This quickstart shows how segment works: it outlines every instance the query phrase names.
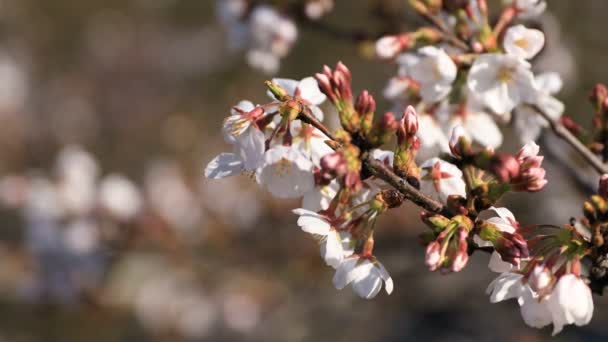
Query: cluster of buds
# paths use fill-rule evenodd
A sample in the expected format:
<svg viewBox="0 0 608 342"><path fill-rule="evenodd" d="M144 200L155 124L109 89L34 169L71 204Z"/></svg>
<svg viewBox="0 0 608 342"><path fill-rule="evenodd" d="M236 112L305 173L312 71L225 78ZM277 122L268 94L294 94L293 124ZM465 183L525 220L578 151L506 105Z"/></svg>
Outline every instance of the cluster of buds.
<svg viewBox="0 0 608 342"><path fill-rule="evenodd" d="M362 166L360 158L360 152L359 148L351 144L342 147L334 153L328 154L321 159L321 168L319 174L323 184L329 184L332 180L337 178L341 186L356 192L360 190L362 186L362 183L360 175Z"/></svg>
<svg viewBox="0 0 608 342"><path fill-rule="evenodd" d="M457 215L450 219L438 214L433 215L426 212L422 212L422 219L432 230L429 234L425 234L421 236L423 242L426 243L426 255L425 262L431 271L439 270L443 273L456 272L460 272L466 265L469 258L469 246L467 241L469 234L473 228L473 223L468 217L461 215Z"/></svg>
<svg viewBox="0 0 608 342"><path fill-rule="evenodd" d="M352 78L350 71L342 62L338 62L334 71L325 65L322 73L317 73L315 76L323 93L327 96L338 111L339 116L342 127L350 133L355 133L359 131L361 120L360 114L356 112L353 102L353 97L351 84ZM375 103L372 108L375 109ZM363 107L369 107L368 105Z"/></svg>

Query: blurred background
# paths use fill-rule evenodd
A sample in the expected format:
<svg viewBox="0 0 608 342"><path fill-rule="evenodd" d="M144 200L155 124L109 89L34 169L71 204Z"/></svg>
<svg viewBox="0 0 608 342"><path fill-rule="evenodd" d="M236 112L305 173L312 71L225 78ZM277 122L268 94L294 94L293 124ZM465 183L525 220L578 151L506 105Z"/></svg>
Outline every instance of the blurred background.
<svg viewBox="0 0 608 342"><path fill-rule="evenodd" d="M514 301L491 305L484 291L494 276L487 269L487 255L476 255L464 271L448 276L427 272L416 236L423 231L416 207L407 204L380 219L376 243L378 255L396 282L392 296L383 293L371 301L360 300L349 288L338 292L332 284L333 271L322 263L314 240L298 229L290 210L298 205L298 201L275 201L246 177L212 182L202 179L203 166L218 153L227 149L220 132L221 121L239 100L266 101L263 81L270 77L246 66L243 50L232 49L225 29L216 18L215 1L207 0L0 0L0 305L0 341L539 341L550 338L550 328L540 331L525 327ZM381 33L388 25L377 14L379 8L393 17L403 30L420 24L402 0L337 1L335 10L315 24L301 24L299 38L291 53L283 60L279 75L298 80L342 59L353 71L355 91L367 88L376 96L380 110L391 110L391 104L381 99L382 89L397 67L369 59L369 45L354 42L344 31ZM548 45L534 65L538 71L558 70L566 84L559 97L567 103L567 114L587 126L593 111L585 98L595 82L608 81L606 0L581 1L549 1L549 10L538 23L547 33ZM564 146L547 134L542 139L547 156L549 187L538 194L517 194L504 200L522 223L563 223L580 214L582 199L592 191L597 178L592 172L568 171L580 164ZM584 328L568 327L555 341L608 340L608 301L598 296L592 324ZM516 139L504 148L517 149Z"/></svg>

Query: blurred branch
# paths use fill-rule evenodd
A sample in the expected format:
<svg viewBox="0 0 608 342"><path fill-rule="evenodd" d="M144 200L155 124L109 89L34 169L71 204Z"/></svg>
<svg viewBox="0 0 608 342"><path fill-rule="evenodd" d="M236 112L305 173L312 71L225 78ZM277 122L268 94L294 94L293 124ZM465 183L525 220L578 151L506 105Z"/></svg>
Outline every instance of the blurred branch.
<svg viewBox="0 0 608 342"><path fill-rule="evenodd" d="M595 170L601 174L608 173L608 165L604 164L599 157L590 150L575 136L563 125L557 120L548 115L547 113L537 106L532 106L542 117L548 121L552 130L556 135L567 143L583 157Z"/></svg>

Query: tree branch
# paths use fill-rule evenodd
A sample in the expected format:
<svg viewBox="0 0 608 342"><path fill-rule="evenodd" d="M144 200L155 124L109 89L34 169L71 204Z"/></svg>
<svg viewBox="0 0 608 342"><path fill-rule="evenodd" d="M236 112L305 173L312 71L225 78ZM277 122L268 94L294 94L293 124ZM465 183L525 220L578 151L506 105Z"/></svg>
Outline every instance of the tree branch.
<svg viewBox="0 0 608 342"><path fill-rule="evenodd" d="M584 158L598 173L603 174L608 173L608 165L604 164L598 156L591 151L575 136L564 126L557 120L549 116L547 113L537 106L532 106L542 117L548 121L552 130L555 134L557 136L566 142Z"/></svg>
<svg viewBox="0 0 608 342"><path fill-rule="evenodd" d="M373 175L383 180L392 186L402 194L409 200L427 211L437 213L445 213L446 209L442 204L430 198L417 189L410 185L405 180L398 176L381 161L377 160L369 153L368 153L362 158L365 165Z"/></svg>

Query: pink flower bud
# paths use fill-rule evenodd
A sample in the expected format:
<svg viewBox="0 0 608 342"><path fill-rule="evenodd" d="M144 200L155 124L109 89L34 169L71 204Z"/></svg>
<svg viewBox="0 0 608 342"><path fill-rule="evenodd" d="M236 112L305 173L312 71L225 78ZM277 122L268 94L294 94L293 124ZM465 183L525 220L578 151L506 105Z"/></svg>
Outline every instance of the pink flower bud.
<svg viewBox="0 0 608 342"><path fill-rule="evenodd" d="M316 79L320 89L333 103L337 102L337 97L333 89L330 78L327 74L323 73L318 73L315 75L315 79Z"/></svg>
<svg viewBox="0 0 608 342"><path fill-rule="evenodd" d="M521 259L529 257L529 252L526 240L518 233L514 233L502 232L502 236L498 238L494 244L495 249L500 255L503 261L508 262L516 266L520 264Z"/></svg>
<svg viewBox="0 0 608 342"><path fill-rule="evenodd" d="M508 154L501 153L495 155L492 160L491 167L492 171L501 182L510 182L514 178L518 176L520 171L520 165L518 161L512 156Z"/></svg>
<svg viewBox="0 0 608 342"><path fill-rule="evenodd" d="M466 143L468 139L466 135L466 132L462 126L458 125L453 128L449 142L449 147L451 152L455 157L462 158L465 153L463 150L462 145ZM470 141L468 143L470 146Z"/></svg>
<svg viewBox="0 0 608 342"><path fill-rule="evenodd" d="M462 270L467 265L469 257L467 252L465 251L461 251L459 250L456 254L454 258L452 263L451 270L454 272L458 272Z"/></svg>
<svg viewBox="0 0 608 342"><path fill-rule="evenodd" d="M453 258L451 268L452 272L459 272L465 267L468 262L469 257L468 252L468 242L467 244L468 231L461 227L458 231L458 249Z"/></svg>
<svg viewBox="0 0 608 342"><path fill-rule="evenodd" d="M414 107L410 106L408 106L405 111L402 120L403 121L402 125L405 129L405 132L409 135L413 135L417 133L418 131L419 125L418 120L418 116Z"/></svg>
<svg viewBox="0 0 608 342"><path fill-rule="evenodd" d="M608 199L608 174L605 174L601 176L599 182L598 194L605 199Z"/></svg>
<svg viewBox="0 0 608 342"><path fill-rule="evenodd" d="M441 244L437 241L433 241L427 246L426 251L425 263L431 271L435 271L440 266L442 257L441 256Z"/></svg>
<svg viewBox="0 0 608 342"><path fill-rule="evenodd" d="M388 131L393 131L397 130L399 126L399 122L396 119L394 113L390 112L386 112L383 116L381 122L381 126L383 130Z"/></svg>
<svg viewBox="0 0 608 342"><path fill-rule="evenodd" d="M355 105L355 109L358 113L363 114L371 113L375 112L376 108L376 104L375 100L371 94L366 90L364 90L357 98L357 100Z"/></svg>
<svg viewBox="0 0 608 342"><path fill-rule="evenodd" d="M346 65L341 61L339 61L336 66L336 72L337 72L341 73L346 81L346 82L350 84L352 81L352 75L350 71Z"/></svg>

